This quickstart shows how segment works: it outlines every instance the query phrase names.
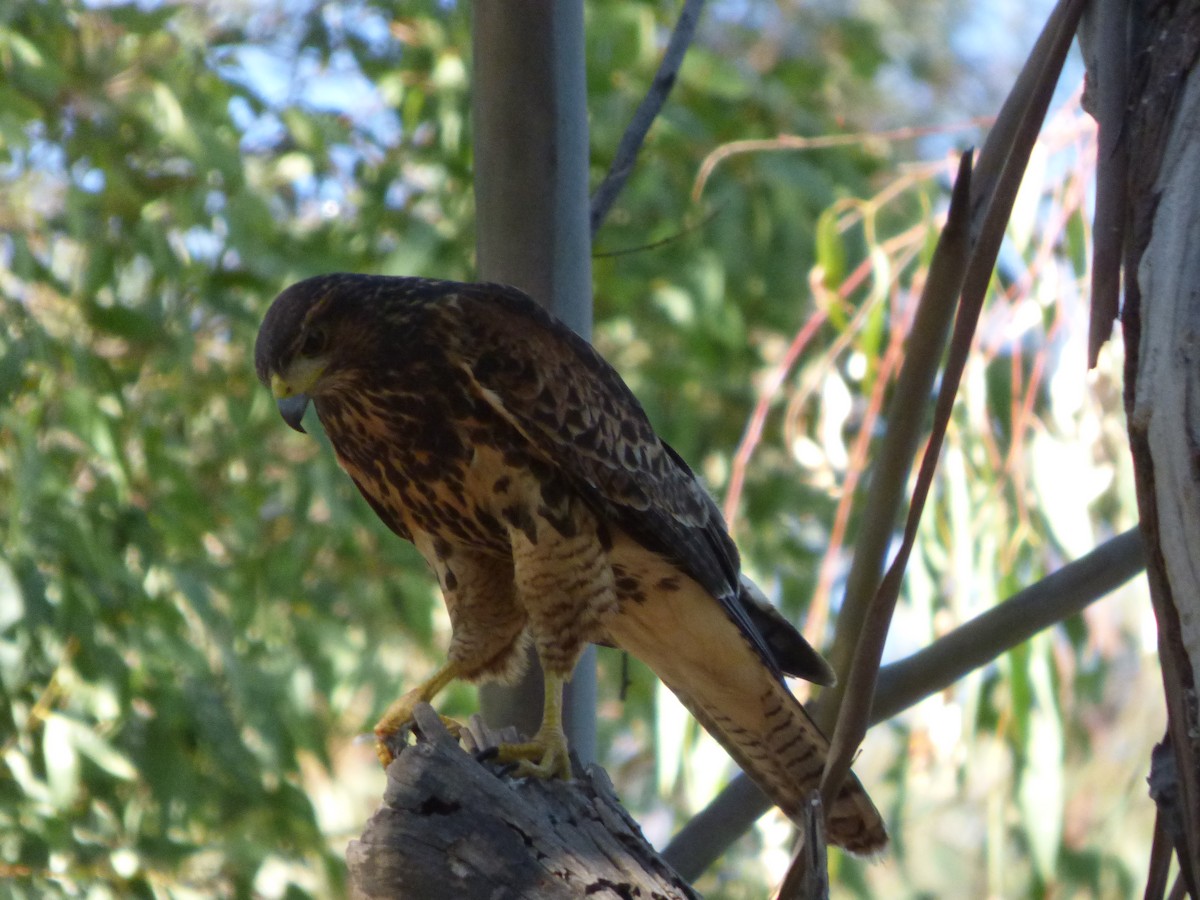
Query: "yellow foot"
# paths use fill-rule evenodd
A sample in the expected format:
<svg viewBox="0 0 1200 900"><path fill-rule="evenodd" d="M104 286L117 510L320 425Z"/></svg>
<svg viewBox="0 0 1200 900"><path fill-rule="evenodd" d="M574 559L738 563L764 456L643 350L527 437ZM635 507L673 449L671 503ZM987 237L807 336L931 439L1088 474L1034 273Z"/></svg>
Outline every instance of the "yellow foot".
<svg viewBox="0 0 1200 900"><path fill-rule="evenodd" d="M564 733L557 729L546 733L544 729L532 741L524 743L507 743L497 746L495 758L504 763L516 763L518 775L524 777L571 779L572 775L566 739Z"/></svg>
<svg viewBox="0 0 1200 900"><path fill-rule="evenodd" d="M408 701L412 698L407 694L391 705L384 716L375 726L373 730L376 738L375 749L382 766L386 767L397 757L391 748L396 735L401 734L415 725L412 710L416 703L427 702L418 696L413 703ZM458 739L467 727L456 720L439 714L438 717L449 733ZM403 713L407 705L407 716Z"/></svg>
<svg viewBox="0 0 1200 900"><path fill-rule="evenodd" d="M391 704L374 727L376 739L376 754L385 768L396 756L389 747L389 740L411 727L413 720L413 710L419 703L427 703L457 675L457 667L452 661L441 667L425 682L416 688L407 692ZM452 719L440 717L449 731L457 737L464 728L461 724Z"/></svg>

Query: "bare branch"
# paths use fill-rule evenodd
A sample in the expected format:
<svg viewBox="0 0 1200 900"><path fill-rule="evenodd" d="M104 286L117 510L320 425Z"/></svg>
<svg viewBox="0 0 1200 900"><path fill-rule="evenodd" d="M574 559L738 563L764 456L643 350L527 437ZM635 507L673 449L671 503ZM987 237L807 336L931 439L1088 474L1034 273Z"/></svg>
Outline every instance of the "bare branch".
<svg viewBox="0 0 1200 900"><path fill-rule="evenodd" d="M818 792L814 791L804 810L804 816L794 860L778 892L776 900L828 900L830 895L827 853L824 824L824 808Z"/></svg>
<svg viewBox="0 0 1200 900"><path fill-rule="evenodd" d="M1145 551L1140 529L1135 527L1109 540L1081 558L1066 565L942 637L928 647L881 669L871 716L872 724L887 720L979 668L1038 633L1078 613L1145 569Z"/></svg>
<svg viewBox="0 0 1200 900"><path fill-rule="evenodd" d="M1086 45L1096 53L1089 61L1089 87L1095 87L1095 106L1092 112L1099 126L1096 177L1096 202L1094 218L1091 283L1092 291L1088 339L1088 367L1095 368L1101 348L1110 336L1118 313L1120 289L1120 273L1126 230L1129 151L1126 133L1126 114L1128 102L1129 5L1121 0L1101 0L1089 10L1095 21L1095 35ZM1081 44L1089 29L1080 27Z"/></svg>
<svg viewBox="0 0 1200 900"><path fill-rule="evenodd" d="M827 803L836 794L869 724L869 709L887 628L932 481L957 391L969 356L972 340L1016 195L1082 12L1083 0L1059 0L1017 84L1026 91L1016 100L1011 96L1002 109L995 131L1005 139L998 143L991 134L981 154L980 169L990 174L995 159L996 178L985 192L972 182L972 197L982 212L962 287L962 296L934 413L934 421L911 500L900 549L866 612L844 694L845 704L840 708L822 783L822 794ZM1031 69L1036 77L1024 78Z"/></svg>
<svg viewBox="0 0 1200 900"><path fill-rule="evenodd" d="M855 643L863 632L865 611L876 590L886 553L893 540L895 525L928 414L928 401L942 360L969 253L969 202L971 154L966 154L962 159L949 214L918 306L905 356L888 411L886 432L874 451L875 460L861 515L863 525L858 534L830 660L844 686L833 690L832 712L839 708ZM831 722L820 722L828 730Z"/></svg>
<svg viewBox="0 0 1200 900"><path fill-rule="evenodd" d="M608 172L592 197L590 217L591 233L594 238L631 173L647 133L660 112L674 85L685 55L692 41L704 4L704 0L685 0L682 11L669 39L662 60L648 91L635 112L618 146L617 152Z"/></svg>
<svg viewBox="0 0 1200 900"><path fill-rule="evenodd" d="M947 220L933 258L907 352L887 418L889 424L878 456L879 469L867 497L868 520L874 506L894 510L915 454L927 404L971 256L970 219L972 152L962 157ZM906 559L903 549L915 540L915 520L919 520L921 498L915 496L900 555L868 604L848 591L842 613L861 617L856 628L839 624L839 637L854 636L856 641L852 667L839 669L844 681L830 692L830 701L838 716L821 784L822 798L828 805L849 772L853 756L867 728L879 660L888 630ZM866 567L857 564L855 570L864 580L874 574L873 562ZM836 649L844 651L834 658L835 667L844 661L848 641L842 640ZM867 558L881 560L884 546L872 546ZM936 452L937 424L925 456ZM878 528L876 541L890 535L890 529ZM957 388L957 381L948 385L952 393ZM943 380L943 395L948 384Z"/></svg>
<svg viewBox="0 0 1200 900"><path fill-rule="evenodd" d="M699 202L705 188L717 166L728 158L747 153L820 150L849 146L876 146L890 142L908 140L936 134L951 134L990 125L996 120L994 116L981 116L946 125L906 126L888 130L806 136L786 134L771 138L730 141L715 148L703 160L693 183L691 198L693 202Z"/></svg>

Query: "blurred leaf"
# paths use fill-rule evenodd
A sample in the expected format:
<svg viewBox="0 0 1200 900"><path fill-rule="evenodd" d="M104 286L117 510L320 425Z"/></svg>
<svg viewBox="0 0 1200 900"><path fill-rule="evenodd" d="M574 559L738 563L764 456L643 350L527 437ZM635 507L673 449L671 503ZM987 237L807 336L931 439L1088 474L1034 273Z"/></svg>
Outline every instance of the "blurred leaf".
<svg viewBox="0 0 1200 900"><path fill-rule="evenodd" d="M1064 798L1063 773L1063 734L1061 718L1056 707L1047 658L1047 642L1043 634L1033 641L1036 649L1031 662L1034 701L1030 709L1020 777L1020 805L1025 833L1029 836L1030 850L1039 876L1044 884L1054 884L1062 838Z"/></svg>
<svg viewBox="0 0 1200 900"><path fill-rule="evenodd" d="M42 732L42 752L46 767L47 780L52 801L58 809L65 810L74 804L81 791L80 774L80 762L75 740L76 732L72 722L63 716L51 713L44 721Z"/></svg>
<svg viewBox="0 0 1200 900"><path fill-rule="evenodd" d="M92 730L81 727L76 723L71 728L73 745L78 752L113 777L126 781L136 781L138 772L126 756L120 753Z"/></svg>
<svg viewBox="0 0 1200 900"><path fill-rule="evenodd" d="M846 276L847 252L839 228L839 217L835 207L830 207L818 217L816 225L816 262L821 267L823 283L828 290L836 290Z"/></svg>
<svg viewBox="0 0 1200 900"><path fill-rule="evenodd" d="M88 321L100 331L141 343L153 342L163 337L160 323L153 318L139 311L125 307L117 306L104 307L91 304L88 309Z"/></svg>

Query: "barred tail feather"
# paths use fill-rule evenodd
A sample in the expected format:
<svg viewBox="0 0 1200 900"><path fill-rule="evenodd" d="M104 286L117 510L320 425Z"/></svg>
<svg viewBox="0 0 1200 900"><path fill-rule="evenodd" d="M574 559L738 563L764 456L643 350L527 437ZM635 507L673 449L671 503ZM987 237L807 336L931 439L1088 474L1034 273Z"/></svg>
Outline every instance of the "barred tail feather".
<svg viewBox="0 0 1200 900"><path fill-rule="evenodd" d="M710 593L658 555L645 550L618 532L610 554L617 577L619 608L605 620L606 641L632 654L650 667L771 799L797 823L809 794L818 786L830 743L787 688L777 666L764 657L762 636L755 642ZM828 840L852 852L866 855L881 850L888 840L881 817L856 778L851 774L826 815ZM804 667L822 673L807 660L818 655L810 649L795 658Z"/></svg>
<svg viewBox="0 0 1200 900"><path fill-rule="evenodd" d="M764 691L756 698L746 697L744 703L732 709L705 701L668 682L672 690L708 732L719 741L734 760L763 791L791 819L799 824L806 798L818 787L830 744L802 706L781 683L764 678ZM850 773L826 816L828 841L856 854L868 855L882 850L888 839L881 816L857 778Z"/></svg>

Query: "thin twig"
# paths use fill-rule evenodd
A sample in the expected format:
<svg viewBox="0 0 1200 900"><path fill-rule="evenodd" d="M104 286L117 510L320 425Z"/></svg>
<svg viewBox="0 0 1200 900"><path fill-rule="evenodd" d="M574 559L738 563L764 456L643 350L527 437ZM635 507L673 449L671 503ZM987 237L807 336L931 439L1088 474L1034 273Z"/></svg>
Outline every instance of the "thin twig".
<svg viewBox="0 0 1200 900"><path fill-rule="evenodd" d="M1101 348L1110 336L1118 313L1121 263L1126 229L1127 205L1126 201L1129 149L1125 135L1128 101L1129 5L1121 0L1100 0L1096 6L1097 26L1097 58L1103 61L1101 69L1089 72L1090 78L1098 75L1096 117L1099 126L1092 264L1092 295L1088 339L1088 367L1095 368Z"/></svg>
<svg viewBox="0 0 1200 900"><path fill-rule="evenodd" d="M760 392L759 397L733 459L730 482L724 505L724 514L732 529L737 527L737 511L750 457L761 438L772 399L780 388L801 353L828 317L825 307L814 310L805 324L795 336L781 360L769 376Z"/></svg>
<svg viewBox="0 0 1200 900"><path fill-rule="evenodd" d="M964 122L927 126L908 126L882 131L871 131L843 134L810 136L782 135L772 138L731 141L718 147L709 153L702 162L692 188L692 201L698 202L713 171L721 162L733 156L747 153L828 149L878 142L906 140L937 134L953 133L990 125L996 118L988 116L972 118Z"/></svg>
<svg viewBox="0 0 1200 900"><path fill-rule="evenodd" d="M716 218L723 206L719 205L711 210L698 221L690 224L686 223L680 228L671 234L657 240L636 246L612 250L599 251L594 250L592 255L594 259L610 258L653 250L678 240L693 232L703 228Z"/></svg>
<svg viewBox="0 0 1200 900"><path fill-rule="evenodd" d="M763 381L757 402L733 457L730 480L723 506L726 521L736 529L741 494L751 458L760 442L770 407L802 352L829 316L829 311L835 302L844 302L874 273L870 258L864 260L831 292L821 282L815 269L810 277L810 289L816 301L816 308L792 340L780 361ZM825 351L823 367L813 376L807 379L796 395L803 404L850 339L855 327L870 311L867 304L859 306L852 321L844 327L844 335ZM870 199L869 204L883 204L888 198L890 188ZM897 179L907 187L914 179Z"/></svg>
<svg viewBox="0 0 1200 900"><path fill-rule="evenodd" d="M933 465L940 449L939 423L943 433L949 415L937 418L924 456L921 474L925 481L918 479L900 552L881 584L866 614L840 707L822 780L822 797L828 805L837 794L868 726L871 702L880 659L909 549L914 543L925 492L932 483ZM969 240L971 168L973 152L964 154L955 185L947 220L933 257L914 326L912 341L929 343L924 353L911 349L900 372L894 401L888 415L889 429L904 427L906 444L918 435L920 418L914 423L909 416L897 413L897 403L921 402L925 394L919 387L930 383L928 364L940 359L955 302L962 289L972 248ZM952 399L957 390L958 379L950 380L954 350L953 345L938 400L938 409L941 413L947 393ZM973 322L967 336L967 350L975 327ZM960 306L956 333L964 312Z"/></svg>
<svg viewBox="0 0 1200 900"><path fill-rule="evenodd" d="M636 160L650 127L659 114L675 83L685 55L692 41L704 4L704 0L685 0L681 13L668 41L662 60L648 91L636 110L619 143L615 157L604 179L593 195L591 202L590 225L593 239L633 170Z"/></svg>
<svg viewBox="0 0 1200 900"><path fill-rule="evenodd" d="M1001 114L1013 117L1003 143L994 143L990 136L980 157L1000 157L992 190L979 194L972 183L972 198L984 212L976 239L970 243L970 261L961 282L961 300L934 414L934 421L911 499L901 544L865 615L837 720L822 782L822 799L830 803L850 770L852 759L869 725L871 701L884 643L925 503L931 489L942 443L965 367L983 303L1015 199L1084 6L1083 0L1060 0L1026 66L1037 75L1017 81L1028 89L1019 102L1007 101Z"/></svg>

